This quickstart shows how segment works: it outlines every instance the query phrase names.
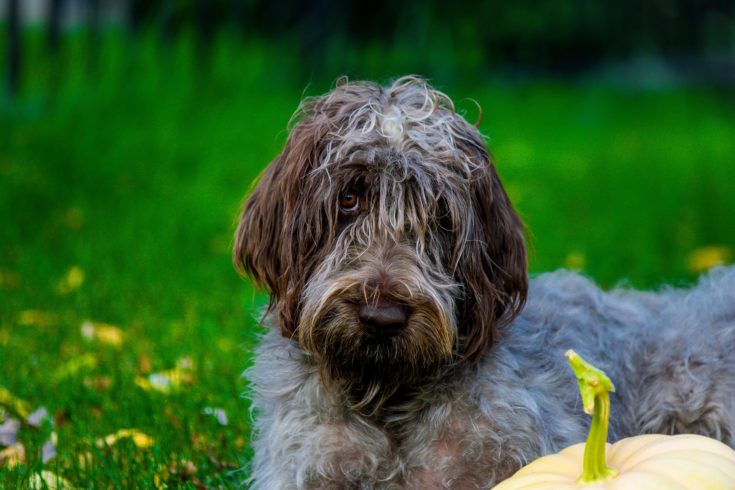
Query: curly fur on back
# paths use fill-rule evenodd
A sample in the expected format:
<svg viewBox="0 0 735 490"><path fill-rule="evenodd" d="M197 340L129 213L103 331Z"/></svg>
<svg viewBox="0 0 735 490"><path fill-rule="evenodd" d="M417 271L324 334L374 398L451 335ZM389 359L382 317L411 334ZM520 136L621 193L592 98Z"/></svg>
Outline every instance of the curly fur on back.
<svg viewBox="0 0 735 490"><path fill-rule="evenodd" d="M255 415L251 483L254 488L488 488L534 458L583 440L588 422L581 409L573 375L562 353L570 347L607 371L618 389L612 397L611 440L647 432L697 432L735 444L735 307L735 268L715 269L689 290L667 289L654 293L618 289L605 293L587 279L569 271L544 274L528 283L522 225L505 192L478 130L456 113L450 99L417 77L404 77L385 87L367 82L345 82L324 96L305 100L295 117L285 149L264 172L244 206L234 249L235 265L271 294L264 322L271 329L258 346L253 367L247 371ZM366 310L391 313L393 319L375 322L362 313Z"/></svg>

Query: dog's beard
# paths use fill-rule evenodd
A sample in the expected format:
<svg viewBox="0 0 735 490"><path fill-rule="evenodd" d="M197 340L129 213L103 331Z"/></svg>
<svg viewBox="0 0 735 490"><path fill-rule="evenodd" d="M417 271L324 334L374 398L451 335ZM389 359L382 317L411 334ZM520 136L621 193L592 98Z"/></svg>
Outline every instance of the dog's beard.
<svg viewBox="0 0 735 490"><path fill-rule="evenodd" d="M381 294L381 299L406 306L410 313L405 327L393 332L383 332L366 329L358 319L357 309L367 301L364 287L343 277L321 293L326 293L313 303L306 298L302 321L299 327L299 342L304 349L314 355L325 383L340 388L354 409L374 413L404 387L418 386L430 379L451 360L456 339L456 329L453 314L453 301L448 291L434 291L434 295L417 292L423 289L417 287L411 292L407 287Z"/></svg>

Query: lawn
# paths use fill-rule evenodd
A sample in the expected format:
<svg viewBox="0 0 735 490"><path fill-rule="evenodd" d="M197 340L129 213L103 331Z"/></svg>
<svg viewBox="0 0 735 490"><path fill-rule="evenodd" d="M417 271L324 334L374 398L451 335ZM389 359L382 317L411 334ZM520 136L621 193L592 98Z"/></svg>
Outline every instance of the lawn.
<svg viewBox="0 0 735 490"><path fill-rule="evenodd" d="M242 52L221 43L209 60L195 60L185 42L175 45L163 62L153 42L142 42L133 55L119 42L106 46L105 56L92 71L83 63L85 47L72 41L65 58L56 65L41 62L31 47L26 96L0 106L0 424L18 443L0 439L0 488L24 487L43 469L84 488L232 487L244 479L248 453L248 407L242 375L257 335L254 313L265 298L236 275L230 261L233 228L241 201L251 181L284 144L286 123L305 90L287 81L292 67L263 46L249 46ZM452 96L471 121L476 117L475 99L483 108L482 128L509 193L528 226L533 273L574 266L609 287L621 282L651 289L665 282L685 285L712 262L731 260L735 244L735 90L699 88L632 90L585 82L536 81L511 84L494 79L447 84L438 76L433 81ZM315 95L330 88L326 81L315 81L305 91ZM23 421L16 430L11 419Z"/></svg>

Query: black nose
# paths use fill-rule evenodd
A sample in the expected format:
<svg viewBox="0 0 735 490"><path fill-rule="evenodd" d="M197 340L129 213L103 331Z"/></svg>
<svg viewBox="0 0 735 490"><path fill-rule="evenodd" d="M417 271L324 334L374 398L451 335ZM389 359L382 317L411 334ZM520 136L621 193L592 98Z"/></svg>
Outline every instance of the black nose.
<svg viewBox="0 0 735 490"><path fill-rule="evenodd" d="M408 318L408 310L405 306L394 304L365 304L360 307L358 313L358 317L361 323L368 328L374 331L373 333L382 333L393 334L398 332L406 325Z"/></svg>

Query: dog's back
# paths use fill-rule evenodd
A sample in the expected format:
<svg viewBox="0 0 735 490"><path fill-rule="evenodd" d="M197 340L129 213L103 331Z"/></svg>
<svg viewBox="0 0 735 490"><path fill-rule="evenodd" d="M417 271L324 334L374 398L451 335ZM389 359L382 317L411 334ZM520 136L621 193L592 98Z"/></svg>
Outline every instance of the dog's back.
<svg viewBox="0 0 735 490"><path fill-rule="evenodd" d="M526 307L517 320L510 326L506 335L489 354L486 362L491 365L497 362L496 356L503 355L525 364L523 369L533 374L524 376L530 390L545 383L552 372L570 387L575 379L563 356L565 350L572 348L607 372L617 388L612 400L611 441L643 433L699 433L722 440L735 447L735 267L715 269L701 278L694 287L682 289L666 288L656 293L622 289L604 292L588 279L567 270L544 274L532 281ZM576 390L565 390L565 411L580 414L580 400Z"/></svg>

